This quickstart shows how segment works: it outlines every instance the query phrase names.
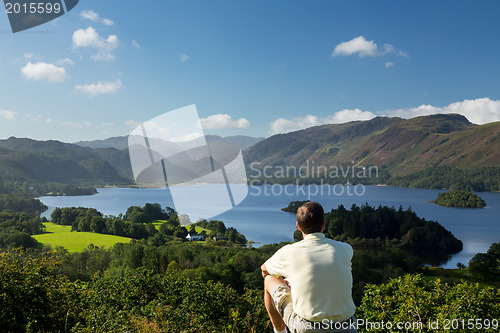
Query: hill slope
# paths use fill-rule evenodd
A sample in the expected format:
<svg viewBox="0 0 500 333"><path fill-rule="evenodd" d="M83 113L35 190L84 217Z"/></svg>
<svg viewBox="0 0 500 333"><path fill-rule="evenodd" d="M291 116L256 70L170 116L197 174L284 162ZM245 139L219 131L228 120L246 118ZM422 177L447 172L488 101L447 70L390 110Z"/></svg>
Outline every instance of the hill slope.
<svg viewBox="0 0 500 333"><path fill-rule="evenodd" d="M55 141L39 141L12 137L6 140L0 140L0 175L2 179L12 181L24 181L70 183L112 183L127 184L131 182L119 175L113 166L92 149Z"/></svg>
<svg viewBox="0 0 500 333"><path fill-rule="evenodd" d="M258 143L245 151L246 163L259 162L260 169L266 166L302 166L308 161L318 166L348 165L361 166L375 165L388 171L393 176L407 175L430 167L441 166L450 166L459 168L500 166L500 122L478 126L470 123L464 116L451 114L453 115L434 115L407 119L378 117L368 121L359 121L336 125L323 125L285 134L276 135Z"/></svg>

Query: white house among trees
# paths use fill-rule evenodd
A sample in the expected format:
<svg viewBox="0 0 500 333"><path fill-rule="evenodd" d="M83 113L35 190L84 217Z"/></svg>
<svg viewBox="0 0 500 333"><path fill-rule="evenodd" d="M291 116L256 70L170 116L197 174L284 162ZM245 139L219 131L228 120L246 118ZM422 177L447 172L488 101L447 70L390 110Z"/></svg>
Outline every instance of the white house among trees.
<svg viewBox="0 0 500 333"><path fill-rule="evenodd" d="M205 236L200 234L194 234L188 233L188 235L186 237L187 240L190 241L203 241L205 240Z"/></svg>

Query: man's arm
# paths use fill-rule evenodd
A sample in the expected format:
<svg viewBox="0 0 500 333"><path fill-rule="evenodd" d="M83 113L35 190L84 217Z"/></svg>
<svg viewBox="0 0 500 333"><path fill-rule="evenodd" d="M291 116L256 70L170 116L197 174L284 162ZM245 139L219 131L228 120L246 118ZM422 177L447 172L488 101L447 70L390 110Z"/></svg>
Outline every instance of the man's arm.
<svg viewBox="0 0 500 333"><path fill-rule="evenodd" d="M262 277L264 278L268 275L270 275L270 274L267 270L266 265L265 267L265 262L263 265L262 263L261 269L262 273Z"/></svg>

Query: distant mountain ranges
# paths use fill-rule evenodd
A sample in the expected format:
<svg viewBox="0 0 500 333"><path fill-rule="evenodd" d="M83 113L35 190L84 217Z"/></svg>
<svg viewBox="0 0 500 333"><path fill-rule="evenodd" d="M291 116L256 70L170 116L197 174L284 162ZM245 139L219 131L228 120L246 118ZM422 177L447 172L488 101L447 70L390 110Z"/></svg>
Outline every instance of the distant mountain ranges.
<svg viewBox="0 0 500 333"><path fill-rule="evenodd" d="M464 170L487 167L500 168L500 122L476 126L459 114L426 116L409 119L378 117L371 120L318 126L284 134L274 135L266 139L241 136L225 137L207 136L207 142L233 143L244 149L244 157L247 168L254 162L260 169L279 166L300 166L312 160L316 166L357 166L361 167L376 166L390 177L410 177L434 168L444 167ZM134 184L128 152L128 140L126 136L102 140L77 142L73 144L56 141L40 141L13 137L0 141L0 181L50 182L65 184L83 184L97 186L102 184L123 185Z"/></svg>
<svg viewBox="0 0 500 333"><path fill-rule="evenodd" d="M85 141L81 141L73 143L83 147L87 147L95 149L98 148L114 148L119 150L123 150L128 148L128 136L121 136L117 137L114 137L103 140ZM206 135L205 137L207 141L223 141L227 142L232 143L238 146L242 149L244 149L255 144L260 141L264 140L266 138L260 137L259 138L237 135L239 136L228 136L223 138L219 136L215 135Z"/></svg>
<svg viewBox="0 0 500 333"><path fill-rule="evenodd" d="M5 140L0 140L0 181L38 183L48 182L53 183L100 186L101 185L133 185L133 179L128 150L128 136L123 136L102 140L78 142L74 144L51 140L47 141L37 141L32 139L11 137ZM239 146L243 149L263 139L244 136L232 136L223 138L215 135L206 136L206 141L224 144L231 143Z"/></svg>
<svg viewBox="0 0 500 333"><path fill-rule="evenodd" d="M453 167L461 169L484 167L500 167L500 121L483 125L474 125L461 115L453 114L440 114L407 119L378 117L368 121L356 121L343 124L322 125L284 134L275 135L252 146L245 151L246 163L259 162L258 167L262 169L268 166L300 166L311 160L318 166L348 165L353 166L375 166L386 171L392 176L406 176L433 167Z"/></svg>

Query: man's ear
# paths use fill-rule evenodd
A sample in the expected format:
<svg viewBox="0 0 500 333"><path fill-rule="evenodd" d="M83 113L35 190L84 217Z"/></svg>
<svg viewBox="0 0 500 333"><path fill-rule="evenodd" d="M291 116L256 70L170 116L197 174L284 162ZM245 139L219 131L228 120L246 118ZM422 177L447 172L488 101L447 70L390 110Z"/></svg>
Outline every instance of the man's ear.
<svg viewBox="0 0 500 333"><path fill-rule="evenodd" d="M299 222L296 222L296 226L299 231L302 231L298 223Z"/></svg>

